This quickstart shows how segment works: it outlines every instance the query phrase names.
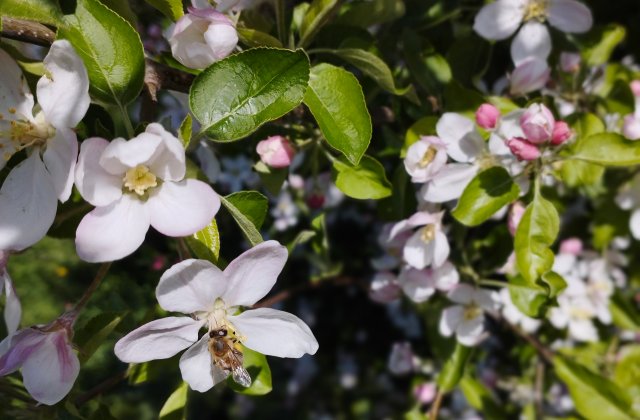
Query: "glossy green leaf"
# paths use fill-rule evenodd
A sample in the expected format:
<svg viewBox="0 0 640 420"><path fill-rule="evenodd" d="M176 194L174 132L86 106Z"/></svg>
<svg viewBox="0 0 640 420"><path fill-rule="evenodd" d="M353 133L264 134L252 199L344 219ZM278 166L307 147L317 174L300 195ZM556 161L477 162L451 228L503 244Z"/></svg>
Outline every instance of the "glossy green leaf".
<svg viewBox="0 0 640 420"><path fill-rule="evenodd" d="M441 392L447 393L453 390L458 384L465 372L466 365L473 351L473 348L465 346L459 343L456 343L455 349L448 360L446 362L437 378L437 383Z"/></svg>
<svg viewBox="0 0 640 420"><path fill-rule="evenodd" d="M302 50L295 51L266 48L256 48L235 54L213 64L196 77L190 89L190 107L194 115L202 126L202 132L214 140L221 141L237 140L250 134L263 124L283 116L301 103L307 87L309 76L309 59Z"/></svg>
<svg viewBox="0 0 640 420"><path fill-rule="evenodd" d="M114 104L121 108L135 99L141 91L143 85L145 66L143 47L138 34L128 22L96 0L78 0L75 14L64 16L65 25L58 29L58 37L69 40L82 59L87 69L90 82L90 94L94 100L107 104Z"/></svg>
<svg viewBox="0 0 640 420"><path fill-rule="evenodd" d="M176 21L184 15L182 0L144 0L149 4L158 10L171 20Z"/></svg>
<svg viewBox="0 0 640 420"><path fill-rule="evenodd" d="M429 94L434 94L439 92L451 81L452 77L450 66L444 57L440 54L424 39L411 30L405 29L402 38L404 56L407 66L413 77Z"/></svg>
<svg viewBox="0 0 640 420"><path fill-rule="evenodd" d="M613 379L616 384L623 389L627 390L632 399L635 407L640 407L640 345L636 344L634 345L626 345L618 353L618 360L615 369Z"/></svg>
<svg viewBox="0 0 640 420"><path fill-rule="evenodd" d="M234 218L249 242L254 246L264 241L259 231L267 211L268 203L267 199L260 193L253 191L238 192L225 197L221 197L222 204Z"/></svg>
<svg viewBox="0 0 640 420"><path fill-rule="evenodd" d="M83 326L76 331L74 338L74 342L79 348L79 358L82 364L88 361L98 348L120 323L126 314L122 312L103 312L91 319Z"/></svg>
<svg viewBox="0 0 640 420"><path fill-rule="evenodd" d="M263 354L254 351L243 346L243 365L251 377L252 383L250 387L246 388L238 384L230 377L227 378L227 384L237 393L256 396L268 394L272 389L272 378L271 371L266 358Z"/></svg>
<svg viewBox="0 0 640 420"><path fill-rule="evenodd" d="M604 64L608 61L615 47L623 41L626 35L626 31L624 27L615 24L611 24L606 26L597 27L593 29L584 37L579 42L582 46L582 56L587 66L595 66Z"/></svg>
<svg viewBox="0 0 640 420"><path fill-rule="evenodd" d="M470 406L482 413L488 418L508 418L502 406L497 401L496 397L480 381L475 379L468 375L465 375L462 379L459 384L460 389L467 400Z"/></svg>
<svg viewBox="0 0 640 420"><path fill-rule="evenodd" d="M621 388L606 378L591 371L577 363L558 356L553 359L556 374L566 385L578 412L589 419L608 420L622 420L634 418L630 399L625 390Z"/></svg>
<svg viewBox="0 0 640 420"><path fill-rule="evenodd" d="M316 235L316 232L309 230L301 230L296 236L287 246L289 254L299 245L306 243Z"/></svg>
<svg viewBox="0 0 640 420"><path fill-rule="evenodd" d="M352 164L357 165L368 147L371 140L372 130L371 119L367 109L362 89L354 75L344 69L327 64L321 64L312 68L308 88L304 96L304 102L310 110L317 122L324 137L331 146L341 152Z"/></svg>
<svg viewBox="0 0 640 420"><path fill-rule="evenodd" d="M635 306L620 294L616 293L611 298L609 302L609 309L611 313L613 324L625 330L640 332L640 314Z"/></svg>
<svg viewBox="0 0 640 420"><path fill-rule="evenodd" d="M380 199L388 196L392 194L391 184L387 178L382 164L373 158L365 155L357 166L353 166L348 163L341 160L335 160L333 163L333 169L332 173L335 184L345 194L350 197L358 199Z"/></svg>
<svg viewBox="0 0 640 420"><path fill-rule="evenodd" d="M192 250L197 258L207 260L215 264L218 261L220 248L220 237L216 221L214 218L211 223L206 227L190 236L185 238L188 245Z"/></svg>
<svg viewBox="0 0 640 420"><path fill-rule="evenodd" d="M592 186L598 183L601 179L605 169L603 166L578 160L564 160L560 169L560 172L563 182L572 187L585 186ZM601 133L605 131L605 126L601 119L595 115L590 113L584 114L575 114L566 119L578 139ZM571 145L563 151L563 155L571 155L573 146Z"/></svg>
<svg viewBox="0 0 640 420"><path fill-rule="evenodd" d="M60 8L55 0L2 0L0 6L0 16L5 16L20 19L30 20L53 25L58 26L62 23L63 15Z"/></svg>
<svg viewBox="0 0 640 420"><path fill-rule="evenodd" d="M628 140L619 134L608 132L593 135L579 139L572 149L573 153L568 158L593 163L608 166L628 166L635 165L640 163L640 142Z"/></svg>
<svg viewBox="0 0 640 420"><path fill-rule="evenodd" d="M281 42L276 38L264 32L257 30L249 28L242 27L238 27L237 31L240 42L252 48L259 47L269 47L282 48L283 46Z"/></svg>
<svg viewBox="0 0 640 420"><path fill-rule="evenodd" d="M300 27L300 36L299 47L306 47L313 39L319 30L338 9L340 5L339 0L313 0L306 12L302 20Z"/></svg>
<svg viewBox="0 0 640 420"><path fill-rule="evenodd" d="M447 61L450 65L452 74L455 80L465 85L471 85L484 74L489 66L489 60L492 58L491 53L491 44L486 40L475 33L470 33L469 35L458 39L452 44L446 55Z"/></svg>
<svg viewBox="0 0 640 420"><path fill-rule="evenodd" d="M457 205L452 214L458 221L468 226L476 226L484 222L504 206L516 200L520 193L520 189L506 170L498 165L481 172L468 184L459 200Z"/></svg>
<svg viewBox="0 0 640 420"><path fill-rule="evenodd" d="M164 404L159 414L159 420L182 420L186 419L186 413L188 390L188 385L186 382L182 382L174 392L169 397Z"/></svg>
<svg viewBox="0 0 640 420"><path fill-rule="evenodd" d="M549 302L548 291L543 287L535 283L526 281L522 276L514 276L509 279L508 285L511 299L514 305L524 314L530 317L538 318L544 315L547 306Z"/></svg>

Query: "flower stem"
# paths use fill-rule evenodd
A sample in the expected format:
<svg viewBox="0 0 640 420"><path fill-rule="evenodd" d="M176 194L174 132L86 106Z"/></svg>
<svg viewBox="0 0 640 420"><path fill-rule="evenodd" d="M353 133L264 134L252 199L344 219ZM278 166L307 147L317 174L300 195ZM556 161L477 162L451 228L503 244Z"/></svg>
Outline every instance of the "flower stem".
<svg viewBox="0 0 640 420"><path fill-rule="evenodd" d="M438 389L434 402L429 413L429 420L437 420L442 401L444 394L441 389Z"/></svg>
<svg viewBox="0 0 640 420"><path fill-rule="evenodd" d="M76 304L73 309L74 312L78 313L84 308L91 297L103 279L106 275L111 265L111 262L107 262L102 264L99 269L95 277L80 299Z"/></svg>

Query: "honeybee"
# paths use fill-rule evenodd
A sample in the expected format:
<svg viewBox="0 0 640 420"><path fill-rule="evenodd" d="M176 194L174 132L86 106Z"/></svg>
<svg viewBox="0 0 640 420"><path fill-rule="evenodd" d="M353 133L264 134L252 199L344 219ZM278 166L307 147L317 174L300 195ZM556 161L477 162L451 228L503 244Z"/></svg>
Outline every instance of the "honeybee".
<svg viewBox="0 0 640 420"><path fill-rule="evenodd" d="M218 368L223 371L225 376L231 375L235 382L245 387L249 387L252 382L250 375L243 366L243 356L242 352L239 348L239 342L234 331L229 332L226 328L219 328L209 332L208 348L212 359L212 369ZM214 370L214 377L216 376Z"/></svg>

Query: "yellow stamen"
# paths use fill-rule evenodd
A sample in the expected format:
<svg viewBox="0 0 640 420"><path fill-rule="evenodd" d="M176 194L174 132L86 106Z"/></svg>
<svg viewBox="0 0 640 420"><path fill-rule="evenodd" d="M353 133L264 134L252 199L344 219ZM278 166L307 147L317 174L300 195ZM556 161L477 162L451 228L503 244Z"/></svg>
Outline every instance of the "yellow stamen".
<svg viewBox="0 0 640 420"><path fill-rule="evenodd" d="M428 146L428 148L421 159L418 163L419 168L424 168L430 164L434 159L436 155L437 151L434 147L430 146Z"/></svg>
<svg viewBox="0 0 640 420"><path fill-rule="evenodd" d="M549 0L533 0L529 2L526 8L524 16L524 21L534 20L542 21L546 20Z"/></svg>
<svg viewBox="0 0 640 420"><path fill-rule="evenodd" d="M474 319L478 317L482 314L482 308L481 308L474 302L473 302L466 306L465 307L463 313L463 317L465 320L469 320Z"/></svg>
<svg viewBox="0 0 640 420"><path fill-rule="evenodd" d="M421 239L426 243L431 242L435 237L436 229L435 224L429 224L423 227L421 234Z"/></svg>
<svg viewBox="0 0 640 420"><path fill-rule="evenodd" d="M152 188L157 186L156 176L152 173L150 171L148 167L144 165L137 165L136 167L128 170L125 175L124 180L124 186L130 190L128 191L134 192L140 196L144 195L148 188Z"/></svg>

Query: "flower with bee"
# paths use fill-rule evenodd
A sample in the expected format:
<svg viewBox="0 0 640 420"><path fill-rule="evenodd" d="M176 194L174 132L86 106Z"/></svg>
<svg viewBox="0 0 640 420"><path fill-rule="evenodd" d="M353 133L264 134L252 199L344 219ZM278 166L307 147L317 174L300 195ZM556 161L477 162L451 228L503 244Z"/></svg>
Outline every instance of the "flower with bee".
<svg viewBox="0 0 640 420"><path fill-rule="evenodd" d="M153 321L138 328L119 340L115 347L116 356L124 362L139 363L157 359L166 359L185 349L179 363L183 379L196 391L204 392L231 375L236 382L244 386L250 386L251 378L243 366L243 346L269 356L297 358L307 354L315 354L319 346L309 327L297 317L286 312L267 308L259 308L241 312L240 307L253 305L271 290L284 266L288 256L286 248L275 241L266 241L245 252L229 264L224 271L205 260L188 259L176 264L163 274L156 290L156 296L161 307L167 311L189 313L192 317L168 317ZM199 331L206 327L207 333L199 337Z"/></svg>

